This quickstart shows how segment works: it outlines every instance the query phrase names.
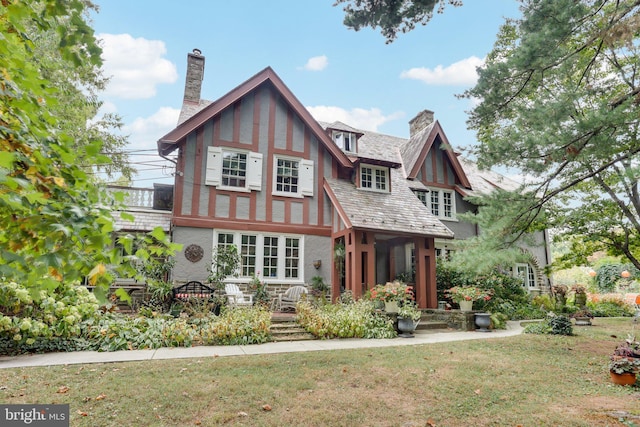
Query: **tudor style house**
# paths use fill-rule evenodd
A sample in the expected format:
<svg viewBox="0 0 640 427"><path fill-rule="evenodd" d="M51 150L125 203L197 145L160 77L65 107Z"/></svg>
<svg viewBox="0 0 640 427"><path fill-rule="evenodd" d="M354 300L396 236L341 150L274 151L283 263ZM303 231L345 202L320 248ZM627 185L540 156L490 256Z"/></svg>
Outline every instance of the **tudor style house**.
<svg viewBox="0 0 640 427"><path fill-rule="evenodd" d="M173 281L206 280L214 247L235 244L242 256L239 284L248 282L256 274L275 291L280 292L290 286L310 283L313 276L321 276L331 285L333 298L350 289L356 298L378 283L384 283L410 271L415 284L416 299L420 307L436 308L436 260L455 249L455 241L478 234L477 226L458 220L458 213L476 209L464 197L502 187L512 188L515 184L497 174L481 171L453 151L443 130L431 111L421 111L410 123L409 140L353 128L340 122L319 123L270 67L266 68L213 102L200 99L205 60L200 51L195 50L187 56L188 66L182 110L177 127L158 141L159 155L166 156L178 150L172 218L172 239L185 247L177 256L173 276ZM542 246L525 248L530 261L513 267L527 289L546 289L549 284L542 271L549 258L545 235L540 235Z"/></svg>

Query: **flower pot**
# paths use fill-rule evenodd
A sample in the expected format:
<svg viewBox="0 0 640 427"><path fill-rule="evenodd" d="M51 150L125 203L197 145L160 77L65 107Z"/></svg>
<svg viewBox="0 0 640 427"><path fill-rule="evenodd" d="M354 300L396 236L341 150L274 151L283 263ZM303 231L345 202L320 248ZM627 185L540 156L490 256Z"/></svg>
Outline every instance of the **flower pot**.
<svg viewBox="0 0 640 427"><path fill-rule="evenodd" d="M475 316L475 325L476 325L478 329L476 330L479 332L491 332L489 328L491 324L490 314L488 313L476 313Z"/></svg>
<svg viewBox="0 0 640 427"><path fill-rule="evenodd" d="M575 317L575 325L578 326L590 326L592 325L591 318L587 317Z"/></svg>
<svg viewBox="0 0 640 427"><path fill-rule="evenodd" d="M385 301L385 311L388 313L396 313L400 310L399 309L397 301Z"/></svg>
<svg viewBox="0 0 640 427"><path fill-rule="evenodd" d="M414 337L413 333L418 325L418 321L415 321L409 318L398 317L398 329L401 333L398 335L402 337L409 338Z"/></svg>
<svg viewBox="0 0 640 427"><path fill-rule="evenodd" d="M460 310L463 311L472 311L473 301L463 300L459 302Z"/></svg>
<svg viewBox="0 0 640 427"><path fill-rule="evenodd" d="M620 385L634 385L636 381L636 374L632 373L625 373L619 374L612 371L610 371L610 375L613 383Z"/></svg>

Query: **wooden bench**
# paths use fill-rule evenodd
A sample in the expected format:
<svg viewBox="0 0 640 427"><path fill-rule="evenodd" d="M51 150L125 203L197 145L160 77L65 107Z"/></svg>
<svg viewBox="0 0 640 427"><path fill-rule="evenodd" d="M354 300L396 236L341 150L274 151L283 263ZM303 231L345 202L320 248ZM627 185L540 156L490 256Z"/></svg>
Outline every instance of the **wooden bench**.
<svg viewBox="0 0 640 427"><path fill-rule="evenodd" d="M198 299L205 299L207 300L213 297L215 290L212 288L198 281L191 281L184 284L173 289L173 299L185 302L191 299L197 298Z"/></svg>

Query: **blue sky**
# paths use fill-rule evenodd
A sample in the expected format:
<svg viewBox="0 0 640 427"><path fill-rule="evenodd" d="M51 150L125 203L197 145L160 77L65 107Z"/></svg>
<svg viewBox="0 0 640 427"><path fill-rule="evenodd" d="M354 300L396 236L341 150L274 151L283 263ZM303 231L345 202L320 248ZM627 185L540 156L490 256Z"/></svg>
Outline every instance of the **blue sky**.
<svg viewBox="0 0 640 427"><path fill-rule="evenodd" d="M262 0L226 1L186 0L180 3L154 0L98 0L100 12L92 15L94 29L103 46L104 73L112 79L102 98L105 103L103 111L120 113L125 125L124 132L130 136L130 150L155 150L157 140L175 127L182 100L187 53L198 47L206 59L202 98L215 100L267 66L272 68L316 119L324 121L340 120L352 126L401 137L408 137L408 121L425 108L434 111L452 145L460 150L475 143L475 134L466 129L467 112L471 107L471 101L454 98L476 82L475 68L491 49L504 17L518 17L518 2L511 0L466 0L460 8L447 5L444 14L436 14L427 27L420 26L388 45L379 31L368 28L357 32L346 28L342 23L344 15L341 6L333 7L333 0ZM131 155L132 162L151 162L137 167L142 170L133 185L149 187L155 182L172 183L171 165L154 157Z"/></svg>

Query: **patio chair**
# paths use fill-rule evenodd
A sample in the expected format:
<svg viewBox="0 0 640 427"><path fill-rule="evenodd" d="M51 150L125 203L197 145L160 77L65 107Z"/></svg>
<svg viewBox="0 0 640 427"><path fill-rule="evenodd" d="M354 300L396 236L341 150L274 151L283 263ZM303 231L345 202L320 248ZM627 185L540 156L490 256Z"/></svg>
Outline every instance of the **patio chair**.
<svg viewBox="0 0 640 427"><path fill-rule="evenodd" d="M308 292L305 286L294 286L286 290L287 291L283 294L278 295L277 308L278 311L293 310L295 311L296 305Z"/></svg>
<svg viewBox="0 0 640 427"><path fill-rule="evenodd" d="M225 292L230 306L253 306L253 295L249 294L245 294L240 290L238 285L233 283L226 283L225 286Z"/></svg>

